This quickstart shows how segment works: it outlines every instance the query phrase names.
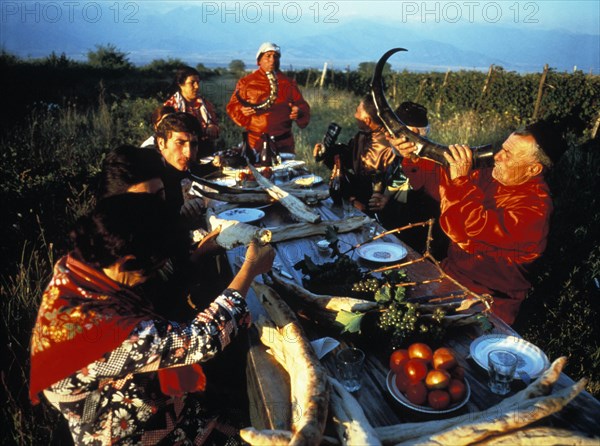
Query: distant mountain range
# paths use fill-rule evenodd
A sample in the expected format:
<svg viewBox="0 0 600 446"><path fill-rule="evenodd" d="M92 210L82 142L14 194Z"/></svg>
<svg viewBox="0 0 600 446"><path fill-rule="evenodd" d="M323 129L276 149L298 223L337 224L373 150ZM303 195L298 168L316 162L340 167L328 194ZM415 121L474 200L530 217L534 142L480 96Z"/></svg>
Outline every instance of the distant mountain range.
<svg viewBox="0 0 600 446"><path fill-rule="evenodd" d="M393 68L415 71L441 71L463 69L485 70L492 64L502 66L505 70L523 72L540 72L545 63L559 71L571 71L575 67L586 72L600 73L600 35L581 34L564 30L543 30L524 26L520 28L472 24L405 24L393 25L388 22L363 19L336 23L291 23L281 20L270 23L232 22L225 20L205 20L198 6L182 6L162 15L152 11L139 11L135 22L127 23L123 16L115 21L105 5L103 21L69 19L65 16L55 23L50 20L18 20L13 17L4 17L0 36L2 49L22 57L44 58L53 51L76 60L85 60L87 52L99 45L114 44L118 49L127 53L130 61L141 65L156 59L179 58L192 65L202 63L208 66L227 66L232 59L242 59L250 69L255 66L255 52L260 43L268 40L277 42L283 49L282 64L284 68L322 67L324 62L337 69L354 68L362 61L375 61L388 49L400 46L410 51L390 58Z"/></svg>

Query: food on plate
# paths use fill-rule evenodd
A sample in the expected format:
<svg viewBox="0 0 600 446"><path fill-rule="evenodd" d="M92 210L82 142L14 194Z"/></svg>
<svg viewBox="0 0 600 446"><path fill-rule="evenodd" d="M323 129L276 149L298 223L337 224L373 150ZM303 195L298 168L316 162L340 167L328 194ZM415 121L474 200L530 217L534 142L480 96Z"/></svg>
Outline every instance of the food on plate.
<svg viewBox="0 0 600 446"><path fill-rule="evenodd" d="M458 403L464 402L467 395L467 385L464 379L464 369L458 365L455 352L451 349L444 347L433 350L429 345L419 342L410 344L406 349L399 349L392 352L389 358L390 369L394 375L394 380L396 387L406 398L409 402L435 410L445 410Z"/></svg>
<svg viewBox="0 0 600 446"><path fill-rule="evenodd" d="M447 371L443 370L439 370L433 369L428 372L425 379L425 383L428 389L442 389L447 388L451 380L451 375Z"/></svg>
<svg viewBox="0 0 600 446"><path fill-rule="evenodd" d="M408 353L410 358L417 358L425 360L427 362L431 362L433 356L433 352L431 348L426 344L417 342L410 345L408 349Z"/></svg>
<svg viewBox="0 0 600 446"><path fill-rule="evenodd" d="M473 444L491 434L489 429L493 426L495 435L512 435L511 442L502 444L517 444L519 439L516 435L523 431L523 427L560 410L584 388L586 380L581 380L573 385L550 394L554 385L558 380L566 363L566 357L561 357L554 361L546 371L526 388L515 394L502 400L497 404L480 412L470 412L455 417L415 423L405 423L374 428L382 444L408 443L413 444ZM569 436L563 438L559 441L546 441L546 444L591 444L587 442L577 442L576 434L571 432ZM549 432L545 435L533 437L535 441L527 444L541 444L550 437L555 436L557 432ZM522 416L526 412L528 416Z"/></svg>
<svg viewBox="0 0 600 446"><path fill-rule="evenodd" d="M412 358L407 361L404 364L403 370L406 376L413 382L418 381L422 381L426 376L428 371L428 367L426 362L419 358Z"/></svg>
<svg viewBox="0 0 600 446"><path fill-rule="evenodd" d="M434 369L442 369L446 370L454 368L458 364L454 352L449 348L441 347L434 352L432 356L432 361Z"/></svg>
<svg viewBox="0 0 600 446"><path fill-rule="evenodd" d="M389 365L391 370L397 375L403 368L404 363L410 359L408 354L408 350L404 349L398 349L393 352L390 357Z"/></svg>
<svg viewBox="0 0 600 446"><path fill-rule="evenodd" d="M272 183L253 166L250 165L249 168L261 188L285 207L299 220L311 223L317 223L321 221L321 216L315 212L299 199L282 189Z"/></svg>
<svg viewBox="0 0 600 446"><path fill-rule="evenodd" d="M443 390L435 389L428 393L427 399L429 406L437 410L443 410L447 409L450 405L451 400L450 395L447 391Z"/></svg>
<svg viewBox="0 0 600 446"><path fill-rule="evenodd" d="M466 391L466 387L463 381L458 379L452 378L448 387L448 392L450 395L452 402L456 402L461 401L465 397Z"/></svg>
<svg viewBox="0 0 600 446"><path fill-rule="evenodd" d="M427 389L421 380L408 385L406 392L406 396L409 401L414 404L419 405L423 405L427 401L428 393Z"/></svg>

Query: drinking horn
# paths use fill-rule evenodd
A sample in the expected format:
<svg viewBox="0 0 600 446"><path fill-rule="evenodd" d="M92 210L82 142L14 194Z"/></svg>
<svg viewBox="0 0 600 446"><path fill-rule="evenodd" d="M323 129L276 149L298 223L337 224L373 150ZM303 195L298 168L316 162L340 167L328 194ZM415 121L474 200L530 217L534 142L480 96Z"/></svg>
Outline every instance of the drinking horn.
<svg viewBox="0 0 600 446"><path fill-rule="evenodd" d="M261 110L265 110L271 107L277 98L278 92L278 85L277 80L276 73L272 71L268 71L266 75L269 81L270 90L269 95L266 100L262 102L257 104L253 104L246 100L241 97L238 90L235 91L236 99L245 107L250 107L257 111Z"/></svg>
<svg viewBox="0 0 600 446"><path fill-rule="evenodd" d="M414 152L417 156L428 159L444 166L450 165L443 154L449 151L449 147L429 140L417 133L412 132L393 111L385 98L382 72L385 65L390 56L397 52L404 51L408 51L403 48L393 48L388 51L381 57L376 66L371 85L371 93L378 115L389 134L394 138L404 136L407 140L412 142L417 146L417 150ZM473 152L473 167L477 169L492 166L494 162L493 157L497 151L490 145L485 145L471 148Z"/></svg>

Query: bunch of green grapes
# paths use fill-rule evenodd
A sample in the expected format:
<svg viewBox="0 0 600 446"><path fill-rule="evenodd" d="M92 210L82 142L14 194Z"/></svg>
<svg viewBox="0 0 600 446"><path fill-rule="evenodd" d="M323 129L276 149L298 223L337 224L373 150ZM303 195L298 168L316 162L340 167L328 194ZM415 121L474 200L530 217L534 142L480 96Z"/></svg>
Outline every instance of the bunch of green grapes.
<svg viewBox="0 0 600 446"><path fill-rule="evenodd" d="M371 277L373 278L368 278L355 283L352 288L352 291L357 292L366 292L375 293L379 289L380 285L380 281L378 279Z"/></svg>
<svg viewBox="0 0 600 446"><path fill-rule="evenodd" d="M394 300L382 309L377 325L383 331L390 334L390 342L392 346L398 347L407 341L407 339L420 336L429 339L438 339L442 337L444 333L442 321L445 315L444 311L437 308L430 319L423 319L419 310L419 305L414 303L404 301L400 302Z"/></svg>

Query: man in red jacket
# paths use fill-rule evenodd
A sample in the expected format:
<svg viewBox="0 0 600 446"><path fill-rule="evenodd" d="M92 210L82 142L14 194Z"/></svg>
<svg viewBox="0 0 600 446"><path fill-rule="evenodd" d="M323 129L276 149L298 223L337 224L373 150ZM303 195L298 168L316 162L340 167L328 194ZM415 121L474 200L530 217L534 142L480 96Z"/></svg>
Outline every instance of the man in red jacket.
<svg viewBox="0 0 600 446"><path fill-rule="evenodd" d="M452 145L444 155L450 165L447 170L429 160L417 158L412 154L415 150L414 145L401 139L393 141L404 158L403 167L414 188L424 187L429 194L440 199L441 213L440 221L443 231L451 238L447 258L441 263L445 272L476 293L488 293L494 297L492 311L507 323L512 325L531 285L526 276L526 266L541 256L546 246L550 216L553 208L551 196L543 175L564 152L564 143L547 124L537 123L522 130L512 133L495 156L493 169L472 170L472 151L466 145Z"/></svg>
<svg viewBox="0 0 600 446"><path fill-rule="evenodd" d="M279 152L287 152L294 153L294 139L291 131L294 120L299 128L305 128L310 120L310 106L304 99L297 86L296 82L279 71L281 51L279 47L273 43L265 42L260 47L256 56L259 69L239 80L226 108L229 115L236 124L244 128L247 133L247 143L256 153L260 153L263 141L263 134L267 134Z"/></svg>

